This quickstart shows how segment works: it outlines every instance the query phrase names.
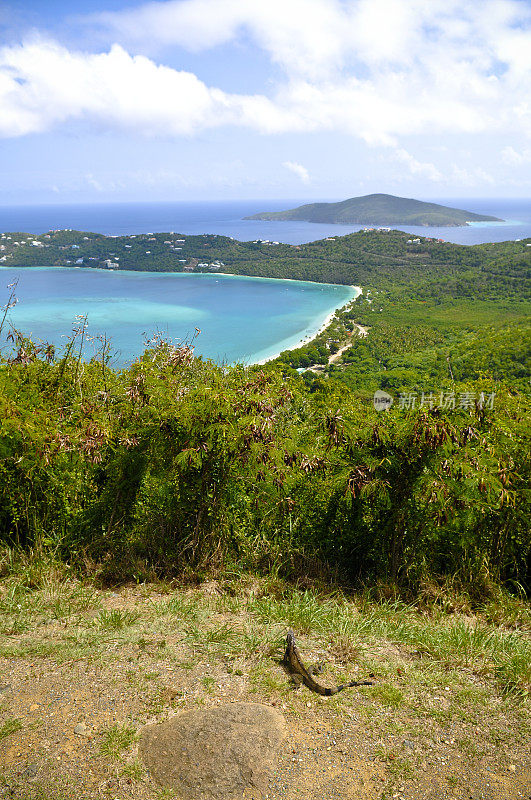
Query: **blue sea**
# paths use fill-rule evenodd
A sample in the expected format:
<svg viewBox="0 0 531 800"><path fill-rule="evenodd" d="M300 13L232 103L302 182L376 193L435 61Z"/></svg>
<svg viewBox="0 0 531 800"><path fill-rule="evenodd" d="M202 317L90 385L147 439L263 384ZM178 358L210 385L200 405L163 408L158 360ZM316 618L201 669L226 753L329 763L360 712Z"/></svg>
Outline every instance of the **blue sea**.
<svg viewBox="0 0 531 800"><path fill-rule="evenodd" d="M86 315L88 319L86 358L91 358L101 343L98 337L104 334L112 341L113 366L124 367L138 357L157 333L176 344L193 340L197 329L201 330L194 342L195 352L223 363L253 363L267 359L315 335L328 315L354 298L360 291L353 287L296 281L209 274L158 273L88 269L39 267L30 269L0 268L0 286L4 287L18 279L16 294L19 302L9 313L9 323L37 341L51 342L61 349L71 335L78 315Z"/></svg>
<svg viewBox="0 0 531 800"><path fill-rule="evenodd" d="M330 313L356 296L352 287L216 275L194 275L41 268L19 270L3 267L0 271L0 308L7 298L6 286L18 276L18 305L10 312L12 323L33 337L60 345L70 336L76 315L88 315L89 333L97 346L97 336L104 334L111 339L117 367L131 363L145 348L146 343L156 332L180 341L193 337L195 327L202 329L196 341L196 352L222 362L258 362L313 336ZM147 232L170 232L185 234L215 233L246 241L259 238L294 244L309 242L332 235L346 235L363 227L286 221L246 221L242 217L266 210L280 210L300 205L304 200L273 201L137 203L0 207L0 231L42 233L50 229L65 228L119 235ZM531 202L526 200L492 200L433 198L436 202L502 218L504 222L475 224L461 228L403 227L409 233L440 238L465 245L531 237Z"/></svg>
<svg viewBox="0 0 531 800"><path fill-rule="evenodd" d="M0 206L0 231L23 232L38 234L53 228L69 228L112 235L120 235L148 232L173 232L184 234L213 233L232 237L241 241L247 241L259 238L293 244L299 244L335 235L343 235L360 230L364 226L322 224L293 221L245 221L243 217L263 211L275 211L294 207L308 201L299 199L286 200L255 200L218 202L128 203L80 205ZM434 202L502 218L504 223L475 223L469 226L453 228L443 227L396 226L412 234L430 236L461 244L473 244L531 237L531 199L482 199L429 198Z"/></svg>

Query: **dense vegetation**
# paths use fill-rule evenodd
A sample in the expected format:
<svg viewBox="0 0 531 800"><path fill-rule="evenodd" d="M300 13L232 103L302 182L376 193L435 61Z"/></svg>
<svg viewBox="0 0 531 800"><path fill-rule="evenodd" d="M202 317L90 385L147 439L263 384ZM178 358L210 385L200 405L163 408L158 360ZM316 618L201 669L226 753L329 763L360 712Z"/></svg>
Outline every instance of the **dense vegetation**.
<svg viewBox="0 0 531 800"><path fill-rule="evenodd" d="M439 389L442 378L477 379L483 374L514 379L521 390L528 383L528 358L529 272L531 265L531 239L469 247L423 238L413 243L405 233L371 231L318 241L301 246L239 241L217 235L189 236L168 233L118 237L72 231L56 231L35 238L25 234L4 234L1 239L6 266L28 266L42 264L68 266L79 260L90 268L112 263L113 269L161 271L189 270L206 272L213 266L218 271L251 276L285 278L363 286L364 292L353 307L339 315L341 325L300 350L283 354L284 363L296 368L328 363L329 354L344 342L357 323L370 328L370 336L358 343L343 359L338 376L352 388L364 391L386 386L398 390ZM478 360L470 355L477 349L484 353Z"/></svg>
<svg viewBox="0 0 531 800"><path fill-rule="evenodd" d="M106 262L116 269L159 271L179 271L191 267L196 271L208 270L198 264L222 263L221 271L253 276L283 278L362 286L368 290L378 289L400 291L421 299L453 297L457 293L472 298L480 296L499 298L500 292L518 298L529 289L525 279L531 264L531 240L467 246L421 238L415 243L409 235L399 231L370 231L326 239L302 245L273 244L265 242L240 242L227 237L213 235L191 236L164 233L112 237L76 231L58 231L36 237L19 233L2 234L0 238L0 263L6 267L47 265L52 266L69 266L102 267Z"/></svg>
<svg viewBox="0 0 531 800"><path fill-rule="evenodd" d="M121 374L108 369L104 352L88 364L79 359L82 329L61 359L35 349L29 341L18 340L15 356L0 368L0 536L6 542L24 547L49 546L73 563L98 563L108 579L206 570L235 563L264 571L275 566L288 575L303 576L325 570L350 582L380 579L414 587L423 576L457 574L478 590L491 578L526 584L529 552L529 443L526 439L527 400L522 394L498 389L494 408L475 403L453 410L424 409L378 412L334 380L308 391L302 379L288 377L277 367L223 368L193 357L190 347L175 349L163 343ZM475 385L457 385L456 391L476 392Z"/></svg>
<svg viewBox="0 0 531 800"><path fill-rule="evenodd" d="M529 315L529 276L531 253L526 241L464 247L422 241L420 248L408 245L403 233L376 233L357 235L362 277L359 282L365 289L355 303L338 313L332 326L314 341L302 348L284 352L280 360L294 368L307 368L316 364L327 365L331 353L345 342L353 344L338 364L326 367L325 372L345 382L351 389L365 397L378 388L393 392L407 391L440 393L454 381L478 381L484 377L508 383L509 387L528 390L531 361ZM370 334L360 339L356 336L356 324L366 328ZM340 238L333 246L344 249L350 244ZM379 263L369 263L373 256Z"/></svg>
<svg viewBox="0 0 531 800"><path fill-rule="evenodd" d="M468 221L500 221L495 217L482 215L433 203L426 202L384 194L372 194L366 196L353 198L334 203L315 203L302 205L294 209L278 212L262 212L246 218L250 219L273 220L299 220L318 223L385 225L458 226L466 225Z"/></svg>
<svg viewBox="0 0 531 800"><path fill-rule="evenodd" d="M78 566L92 564L109 579L196 573L237 564L258 570L277 569L298 580L323 573L349 583L387 581L413 590L425 576L456 576L479 593L493 580L528 588L530 543L528 385L529 329L526 323L530 253L526 241L466 247L424 241L410 245L406 234L369 232L297 247L238 242L217 236L187 237L178 245L190 263L204 263L201 246L229 272L358 284L365 288L358 301L340 312L321 338L263 368L222 367L193 357L192 348L175 349L163 342L122 373L109 369L107 348L88 364L82 359L83 324L61 354L12 332L13 350L0 360L0 539L24 548L48 547ZM81 259L88 251L108 257L110 242L122 268L175 269L174 235L112 238L63 231L41 239L62 265L74 243ZM44 257L41 246L5 246L13 264ZM374 410L371 393L377 388L391 392L396 401L386 413ZM154 261L134 261L135 249L146 248L147 237ZM351 345L337 363L328 364L329 358L346 341ZM324 369L296 375L292 367L318 364ZM356 324L369 328L366 338L356 338Z"/></svg>

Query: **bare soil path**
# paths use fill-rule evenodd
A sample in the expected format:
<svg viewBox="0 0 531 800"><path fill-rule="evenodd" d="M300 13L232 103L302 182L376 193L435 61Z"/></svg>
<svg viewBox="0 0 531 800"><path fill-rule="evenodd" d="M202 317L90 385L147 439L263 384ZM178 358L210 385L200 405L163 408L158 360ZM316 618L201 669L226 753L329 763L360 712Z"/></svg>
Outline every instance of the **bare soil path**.
<svg viewBox="0 0 531 800"><path fill-rule="evenodd" d="M341 356L352 346L352 342L350 341L343 346L334 354L329 357L329 364L333 364L340 360ZM358 335L363 338L368 335L368 329L358 324L354 323L354 327L358 329Z"/></svg>
<svg viewBox="0 0 531 800"><path fill-rule="evenodd" d="M162 722L191 709L219 708L235 702L258 703L276 710L285 718L286 737L280 747L267 789L244 792L245 800L529 800L531 796L530 716L521 696L504 695L487 660L477 657L457 658L455 651L437 652L412 634L427 635L429 625L438 625L439 640L453 623L447 617L430 621L419 612L360 608L354 601L340 607L325 599L316 604L303 595L280 601L258 586L241 587L241 594L212 583L197 589L171 590L153 586L128 587L116 592L101 592L70 583L20 595L20 602L9 605L13 587L0 585L3 608L0 648L0 797L21 800L164 800L177 796L156 782L139 756L139 738L146 725ZM347 690L328 699L291 686L278 661L288 622L298 631L300 649L309 663L325 659L327 667L322 680L332 685L348 676L361 680L374 671L377 685ZM342 634L334 632L339 613L345 621Z"/></svg>
<svg viewBox="0 0 531 800"><path fill-rule="evenodd" d="M346 351L349 350L352 345L352 341L350 340L340 348L333 354L328 357L328 365L334 364L338 362ZM357 328L359 337L364 337L368 335L368 329L358 324L354 323L354 327ZM325 368L323 365L317 365L309 368L309 370L318 373L322 373Z"/></svg>

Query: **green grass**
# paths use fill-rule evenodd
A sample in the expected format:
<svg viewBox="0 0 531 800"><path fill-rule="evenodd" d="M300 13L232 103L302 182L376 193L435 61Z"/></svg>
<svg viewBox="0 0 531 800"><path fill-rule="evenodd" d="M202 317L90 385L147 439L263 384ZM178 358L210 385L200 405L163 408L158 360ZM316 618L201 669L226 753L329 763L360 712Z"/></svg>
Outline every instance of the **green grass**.
<svg viewBox="0 0 531 800"><path fill-rule="evenodd" d="M41 637L36 630L32 638L26 638L21 641L0 645L0 655L7 658L54 658L59 664L69 660L81 660L85 658L98 659L105 653L108 658L107 646L111 641L115 641L115 637L109 633L102 635L99 630L95 630L91 620L88 625L70 626L55 632L53 638Z"/></svg>
<svg viewBox="0 0 531 800"><path fill-rule="evenodd" d="M261 626L254 626L246 625L241 637L241 653L248 657L270 657L278 653L283 645L283 637L278 635L275 630L270 630Z"/></svg>
<svg viewBox="0 0 531 800"><path fill-rule="evenodd" d="M127 610L120 610L114 609L109 611L103 609L94 620L94 625L106 631L120 631L134 624L140 617L139 613Z"/></svg>
<svg viewBox="0 0 531 800"><path fill-rule="evenodd" d="M288 592L283 599L262 597L252 601L248 605L248 610L260 621L264 623L276 623L291 627L299 633L307 633L328 628L338 611L338 603L333 599L324 598L313 592L307 590L303 592Z"/></svg>
<svg viewBox="0 0 531 800"><path fill-rule="evenodd" d="M136 729L127 724L120 725L116 724L103 732L99 750L101 754L113 760L117 759L122 751L130 747L136 739Z"/></svg>
<svg viewBox="0 0 531 800"><path fill-rule="evenodd" d="M119 775L130 779L134 781L140 781L146 775L146 771L142 763L137 759L136 759L126 764L121 770Z"/></svg>
<svg viewBox="0 0 531 800"><path fill-rule="evenodd" d="M82 614L99 606L100 602L92 588L87 588L75 580L63 579L53 575L47 580L39 581L35 587L32 579L26 575L15 572L5 583L0 596L0 613L2 620L1 630L5 635L27 631L55 620L70 620L74 615Z"/></svg>
<svg viewBox="0 0 531 800"><path fill-rule="evenodd" d="M23 725L21 720L17 718L12 718L6 720L0 727L0 740L5 738L22 729Z"/></svg>
<svg viewBox="0 0 531 800"><path fill-rule="evenodd" d="M528 643L526 648L520 648L515 652L506 652L501 660L495 659L494 675L504 695L508 695L525 700L529 699L531 683L531 644Z"/></svg>
<svg viewBox="0 0 531 800"><path fill-rule="evenodd" d="M290 685L288 677L272 669L272 665L264 664L258 664L251 668L249 674L249 679L251 691L268 696L282 695L283 697L288 698L293 695L294 687Z"/></svg>
<svg viewBox="0 0 531 800"><path fill-rule="evenodd" d="M416 602L375 599L384 595L382 587L358 595L307 588L301 591L277 579L242 576L241 582L220 580L214 590L173 586L171 596L161 599L157 586L129 587L112 595L65 580L57 581L55 599L61 604L76 603L83 593L92 599L68 618L67 625L43 612L45 575L42 569L39 585L31 588L14 573L0 580L0 601L22 618L17 602L27 611L32 633L14 634L0 647L0 653L32 663L41 658L58 667L74 661L94 665L114 691L117 687L137 705L112 726L101 730L96 740L98 753L113 763L113 772L128 781L142 781L146 775L132 748L141 723L165 719L177 709L207 707L236 698L275 704L300 727L316 721L339 731L348 719L355 719L386 768L390 799L401 781L413 779L420 751L440 748L441 726L450 731L459 752L476 760L505 743L520 752L525 748L526 709L531 671L528 607L523 599L496 593L480 607L463 593L458 596L447 587L437 596L426 591ZM323 684L331 686L348 679L363 680L374 671L375 685L346 690L330 698L317 697L304 686L295 691L280 664L288 625L294 627L302 656L306 663L324 662ZM38 723L15 708L0 729L0 740ZM55 798L52 789L39 795L37 787L19 795L27 800ZM415 752L409 752L400 744L405 738L415 740ZM153 798L171 798L171 793L153 794ZM33 624L48 618L49 628ZM119 605L121 609L105 608L105 604ZM168 689L175 691L175 698L169 698Z"/></svg>
<svg viewBox="0 0 531 800"><path fill-rule="evenodd" d="M398 756L394 749L382 746L375 750L375 755L385 763L387 771L391 776L405 778L410 777L413 773L413 765L409 759Z"/></svg>
<svg viewBox="0 0 531 800"><path fill-rule="evenodd" d="M152 605L157 616L169 615L174 616L182 620L186 620L192 622L196 622L205 618L208 614L208 608L205 608L205 602L204 598L191 598L186 596L182 596L175 594L167 601Z"/></svg>
<svg viewBox="0 0 531 800"><path fill-rule="evenodd" d="M531 609L522 597L517 597L510 595L506 592L501 591L496 593L494 597L490 599L481 606L481 613L487 623L504 628L511 628L527 630L531 632Z"/></svg>
<svg viewBox="0 0 531 800"><path fill-rule="evenodd" d="M439 664L451 665L458 670L472 668L494 676L503 693L525 696L530 677L531 644L524 631L500 629L480 616L475 619L448 614L420 615L415 607L399 601L386 601L375 603L365 599L358 607L339 596L325 597L307 591L288 593L284 599L264 598L248 601L248 611L264 625L273 624L272 641L276 639L279 649L282 644L281 629L291 625L296 632L327 644L328 652L347 664L357 661L364 661L364 651L378 641L387 641L407 653L413 651L425 664ZM381 664L372 666L381 676L386 674L386 667ZM491 619L495 612L492 604L488 611ZM255 631L254 638L258 639L259 631Z"/></svg>
<svg viewBox="0 0 531 800"><path fill-rule="evenodd" d="M204 676L201 678L201 682L206 692L210 694L213 694L216 683L216 678L209 676Z"/></svg>
<svg viewBox="0 0 531 800"><path fill-rule="evenodd" d="M529 609L523 600L499 593L473 615L463 596L456 605L466 607L466 616L449 611L456 604L449 595L443 602L439 596L431 607L425 597L420 607L397 600L374 601L367 595L350 598L338 592L298 591L277 580L271 594L266 594L267 578L258 591L237 597L237 584L231 583L228 591L213 596L176 589L167 601L153 603L146 589L146 602L131 609L101 609L106 596L58 574L53 563L33 569L27 560L0 583L0 608L9 620L11 637L0 646L0 654L9 658L51 658L60 663L70 660L111 658L119 662L124 647L134 647L139 655L171 660L178 669L192 669L206 657L229 663L238 658L250 661L257 673L251 681L255 688L260 684L269 691L279 691L284 677L270 679L283 652L286 628L294 627L303 658L310 664L317 660L330 663L330 686L339 675L362 680L373 670L379 682L366 693L383 705L396 708L408 704L425 686L435 691L444 683L470 705L480 706L487 701L482 689L461 683L455 676L472 671L482 675L500 696L520 702L528 698L531 675L531 645L528 635ZM75 611L67 626L55 630L52 637L40 636L34 622L55 609ZM391 657L374 655L382 645L391 648ZM177 652L168 642L169 635L180 644ZM31 637L16 638L32 629ZM242 663L237 671L245 673L248 668ZM91 611L100 608L95 618ZM107 648L113 642L112 654Z"/></svg>
<svg viewBox="0 0 531 800"><path fill-rule="evenodd" d="M375 685L371 690L371 696L384 705L394 708L400 707L404 702L404 695L402 691L396 687L386 683L381 683Z"/></svg>
<svg viewBox="0 0 531 800"><path fill-rule="evenodd" d="M201 626L197 624L188 626L184 632L184 641L193 647L193 651L205 653L216 652L225 654L233 654L239 651L241 644L240 633L228 623L212 626L214 627Z"/></svg>
<svg viewBox="0 0 531 800"><path fill-rule="evenodd" d="M315 653L343 666L346 673L357 664L362 672L374 670L381 679L393 675L394 665L377 662L367 655L376 642L387 642L405 654L414 653L422 664L422 671L433 670L437 664L449 665L456 670L473 669L492 676L501 694L524 699L529 695L531 644L526 633L528 614L525 603L500 596L499 605L493 600L474 617L448 613L441 609L438 601L428 615L401 601L372 601L364 596L353 602L340 594L327 595L307 590L301 592L285 587L280 596L251 596L226 605L220 595L215 606L224 609L225 620L213 622L209 617L212 607L210 600L176 592L168 601L155 604L148 601L142 611L126 609L102 610L93 618L89 612L103 602L93 591L67 582L56 584L54 602L62 608L76 609L77 616L51 639L38 636L5 642L0 649L1 654L9 658L28 657L54 658L59 661L101 656L110 640L121 634L125 645L128 630L135 625L140 633L148 618L156 621L158 638L153 642L142 635L136 641L141 652L163 658L167 647L165 632L178 628L180 641L198 657L208 655L232 659L239 656L255 659L279 658L282 654L286 628L291 625L296 632L303 657L307 652L310 663ZM32 620L51 607L41 587L32 589L11 577L2 586L1 606L8 618L13 638L33 628ZM506 607L513 611L506 623L514 627L501 627L497 622ZM198 661L195 657L190 663L191 668Z"/></svg>

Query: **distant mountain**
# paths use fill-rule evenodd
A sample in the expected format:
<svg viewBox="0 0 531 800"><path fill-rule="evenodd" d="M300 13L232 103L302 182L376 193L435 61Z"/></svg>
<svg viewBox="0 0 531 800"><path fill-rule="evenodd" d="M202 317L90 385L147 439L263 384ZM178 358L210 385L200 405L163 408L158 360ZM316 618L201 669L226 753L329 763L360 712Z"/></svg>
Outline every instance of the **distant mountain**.
<svg viewBox="0 0 531 800"><path fill-rule="evenodd" d="M318 203L306 204L293 209L279 212L263 212L244 218L256 220L296 220L320 223L386 225L402 224L424 226L465 226L468 222L491 221L503 221L498 218L426 202L384 194L373 194L334 203Z"/></svg>

